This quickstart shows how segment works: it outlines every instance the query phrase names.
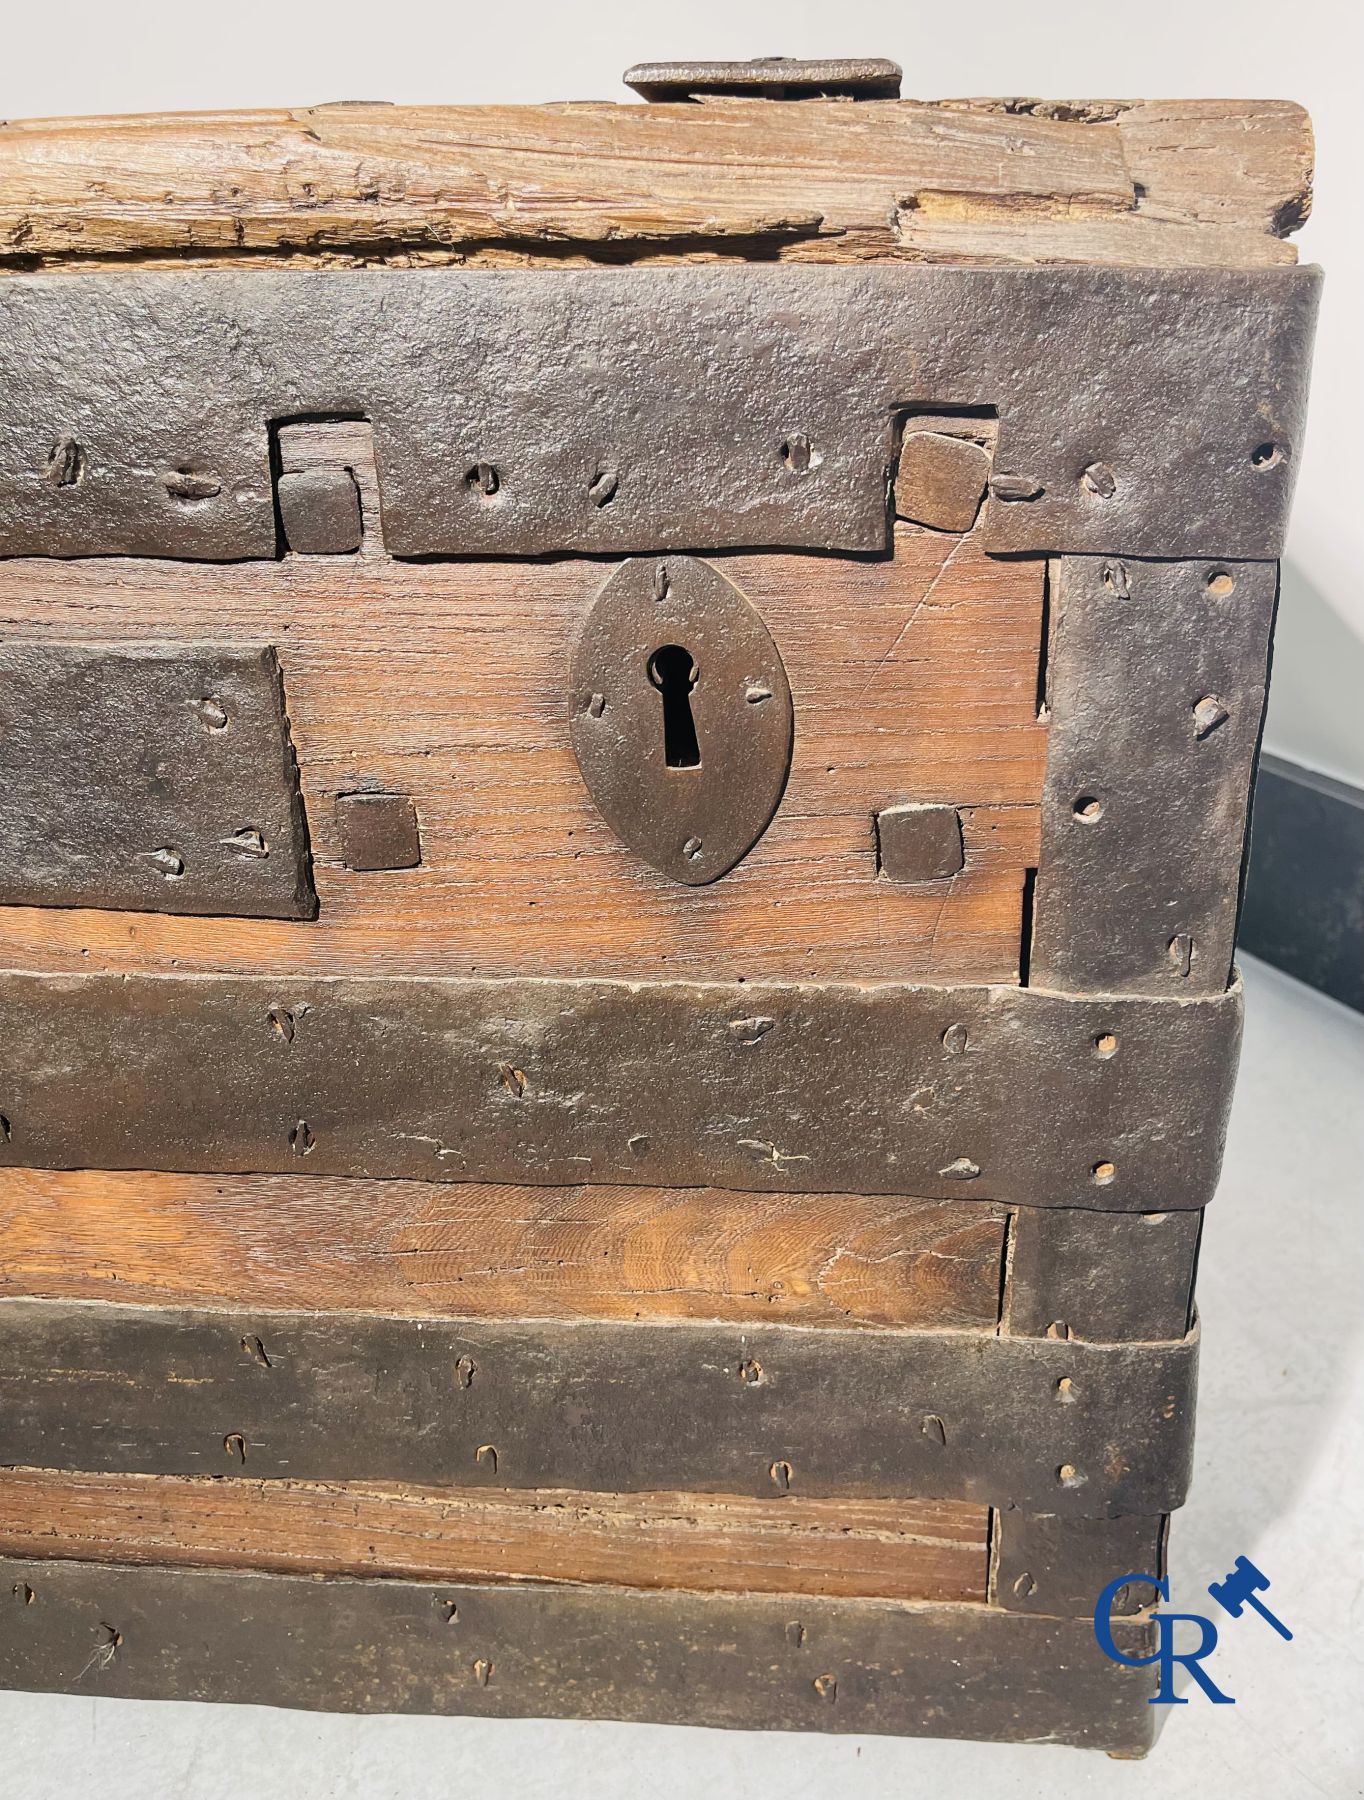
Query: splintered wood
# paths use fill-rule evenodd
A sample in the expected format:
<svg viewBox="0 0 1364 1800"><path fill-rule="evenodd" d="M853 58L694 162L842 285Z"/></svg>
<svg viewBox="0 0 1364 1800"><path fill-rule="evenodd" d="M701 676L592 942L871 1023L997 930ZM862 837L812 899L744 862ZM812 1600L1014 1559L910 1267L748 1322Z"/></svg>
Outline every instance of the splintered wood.
<svg viewBox="0 0 1364 1800"><path fill-rule="evenodd" d="M0 1555L83 1557L105 1561L448 1581L562 1581L641 1588L880 1597L892 1600L985 1601L988 1509L964 1502L752 1498L692 1493L591 1494L566 1490L478 1491L360 1483L313 1483L67 1473L35 1469L0 1470Z"/></svg>
<svg viewBox="0 0 1364 1800"><path fill-rule="evenodd" d="M1283 236L1303 221L1309 204L1313 140L1302 109L1282 102L799 101L713 99L701 104L417 108L358 104L254 112L12 122L0 127L0 259L20 267L116 259L277 260L280 253L335 260L505 263L648 260L751 255L820 261L876 259L1258 265L1295 260Z"/></svg>

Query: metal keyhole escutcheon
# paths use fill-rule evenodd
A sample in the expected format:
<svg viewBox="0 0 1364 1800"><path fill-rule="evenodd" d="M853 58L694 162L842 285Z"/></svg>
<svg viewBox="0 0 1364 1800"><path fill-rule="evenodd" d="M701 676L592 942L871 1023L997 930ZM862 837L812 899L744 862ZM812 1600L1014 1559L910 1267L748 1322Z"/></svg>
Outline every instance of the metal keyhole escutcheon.
<svg viewBox="0 0 1364 1800"><path fill-rule="evenodd" d="M758 842L778 807L790 768L794 713L786 673L773 638L747 596L709 564L691 556L633 558L621 565L602 588L587 618L573 661L570 688L570 736L584 781L599 811L624 843L654 868L687 885L705 885L730 871Z"/></svg>

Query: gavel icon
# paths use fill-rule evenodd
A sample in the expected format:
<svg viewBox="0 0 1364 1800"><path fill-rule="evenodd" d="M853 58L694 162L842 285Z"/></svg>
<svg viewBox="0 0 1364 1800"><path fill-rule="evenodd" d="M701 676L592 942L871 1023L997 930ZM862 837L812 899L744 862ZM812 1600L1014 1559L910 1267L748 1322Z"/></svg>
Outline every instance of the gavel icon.
<svg viewBox="0 0 1364 1800"><path fill-rule="evenodd" d="M1286 1640L1291 1641L1293 1634L1256 1596L1258 1591L1268 1590L1270 1580L1244 1555L1239 1555L1234 1567L1222 1581L1210 1584L1208 1590L1211 1597L1233 1618L1239 1618L1242 1614L1244 1606L1248 1604Z"/></svg>

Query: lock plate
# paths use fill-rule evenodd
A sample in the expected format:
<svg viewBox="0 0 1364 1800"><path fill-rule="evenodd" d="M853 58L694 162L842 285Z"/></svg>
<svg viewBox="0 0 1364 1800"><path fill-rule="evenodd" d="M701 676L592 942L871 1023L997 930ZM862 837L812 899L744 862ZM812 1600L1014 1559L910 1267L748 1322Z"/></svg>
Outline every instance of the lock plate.
<svg viewBox="0 0 1364 1800"><path fill-rule="evenodd" d="M793 734L793 704L781 656L761 617L739 589L710 565L694 557L634 558L617 568L595 601L574 656L571 677L571 738L580 769L595 804L621 840L657 870L687 885L706 885L732 869L758 841L777 809L789 774Z"/></svg>

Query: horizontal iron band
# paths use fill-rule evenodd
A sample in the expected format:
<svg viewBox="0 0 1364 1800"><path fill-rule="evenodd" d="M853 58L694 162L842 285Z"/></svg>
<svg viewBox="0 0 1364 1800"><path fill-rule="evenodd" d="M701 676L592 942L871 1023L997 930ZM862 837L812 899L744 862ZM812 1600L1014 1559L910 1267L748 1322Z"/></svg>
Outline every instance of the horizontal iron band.
<svg viewBox="0 0 1364 1800"><path fill-rule="evenodd" d="M0 1607L0 1686L125 1697L227 1701L335 1711L613 1719L756 1729L848 1732L1064 1742L1133 1753L1148 1747L1152 1730L1152 1671L1120 1667L1097 1652L1091 1623L958 1605L583 1588L550 1584L434 1585L395 1580L325 1580L273 1575L0 1559L5 1594L34 1601ZM1151 1654L1151 1627L1115 1618L1114 1639L1131 1656Z"/></svg>
<svg viewBox="0 0 1364 1800"><path fill-rule="evenodd" d="M983 533L990 551L1270 558L1279 555L1301 437L1318 271L887 266L825 269L193 271L10 277L0 288L0 554L68 556L119 553L228 560L276 554L269 425L298 416L366 416L374 427L386 547L395 555L513 556L770 546L883 551L897 413L926 407L998 410L999 438Z"/></svg>
<svg viewBox="0 0 1364 1800"><path fill-rule="evenodd" d="M0 973L0 1165L348 1175L452 1181L709 1185L752 1192L848 1191L1140 1211L1204 1206L1215 1188L1240 1036L1240 989L1188 1002L1148 998L1071 998L1008 986L943 987L574 981L28 974Z"/></svg>
<svg viewBox="0 0 1364 1800"><path fill-rule="evenodd" d="M241 1474L258 1479L374 1480L618 1492L682 1489L712 1493L913 1496L1085 1516L1167 1512L1183 1502L1190 1467L1197 1340L1124 1346L975 1334L677 1324L519 1322L507 1325L340 1314L221 1312L22 1300L0 1300L0 1465L157 1474Z"/></svg>

